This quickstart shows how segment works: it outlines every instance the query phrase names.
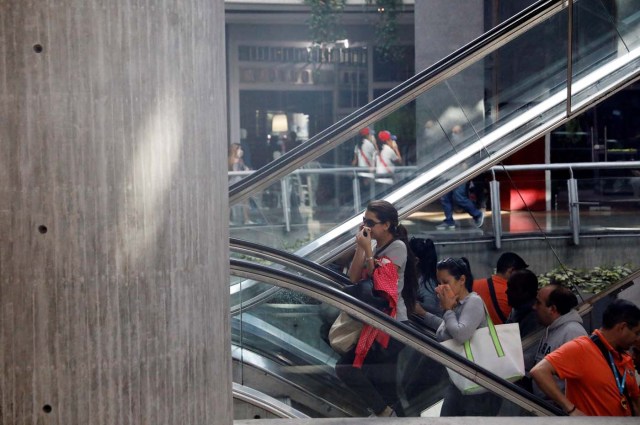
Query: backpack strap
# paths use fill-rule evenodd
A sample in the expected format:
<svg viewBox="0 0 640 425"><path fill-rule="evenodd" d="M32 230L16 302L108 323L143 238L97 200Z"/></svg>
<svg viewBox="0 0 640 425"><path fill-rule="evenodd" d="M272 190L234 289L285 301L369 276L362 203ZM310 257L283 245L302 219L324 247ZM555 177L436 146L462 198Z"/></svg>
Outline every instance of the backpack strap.
<svg viewBox="0 0 640 425"><path fill-rule="evenodd" d="M495 310L499 318L501 319L502 323L506 323L507 319L504 314L500 308L497 298L495 289L494 284L491 277L490 276L487 280L489 290L490 294L494 307Z"/></svg>
<svg viewBox="0 0 640 425"><path fill-rule="evenodd" d="M361 147L359 147L359 151L364 161L369 168L373 167L372 166L369 160L363 151Z"/></svg>
<svg viewBox="0 0 640 425"><path fill-rule="evenodd" d="M379 155L378 158L379 159L386 170L388 174L393 174L393 172L386 163L381 155Z"/></svg>

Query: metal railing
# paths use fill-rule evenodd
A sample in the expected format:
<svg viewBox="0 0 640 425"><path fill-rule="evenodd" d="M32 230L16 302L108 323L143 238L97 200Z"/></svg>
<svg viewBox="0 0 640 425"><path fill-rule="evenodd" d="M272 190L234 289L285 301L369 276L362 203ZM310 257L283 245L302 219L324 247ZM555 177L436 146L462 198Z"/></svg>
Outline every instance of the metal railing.
<svg viewBox="0 0 640 425"><path fill-rule="evenodd" d="M573 174L574 170L603 170L640 169L640 161L620 161L618 162L599 162L548 164L501 165L490 168L493 178L489 184L490 192L491 211L501 211L500 194L500 183L496 178L496 173L520 171L542 171L565 170L569 171L571 176L567 181L567 191L569 199L569 217L572 240L575 245L580 245L580 205L595 205L590 202L580 202L578 192L578 182ZM362 173L367 173L372 183L369 187L374 190L376 178L390 177L388 174L376 174L359 167L333 167L328 168L298 169L280 181L281 199L280 204L287 232L291 230L291 207L288 197L284 194L289 194L292 176L299 177L324 174L337 175L341 174L352 178L353 202L353 209L355 214L362 210L360 195L361 191L360 182L362 178ZM500 249L502 240L502 219L501 214L492 214L495 247ZM398 166L395 175L401 179L402 173L415 171L417 166ZM253 173L253 171L245 171L241 172L229 172L229 176L245 175ZM308 202L313 203L313 199Z"/></svg>
<svg viewBox="0 0 640 425"><path fill-rule="evenodd" d="M500 183L496 178L496 172L529 171L569 170L571 176L567 181L567 186L569 213L569 226L571 230L572 242L577 246L580 242L580 205L594 205L594 203L580 202L578 191L578 182L574 175L574 170L600 170L607 169L611 170L622 169L640 169L640 161L622 161L618 162L600 162L578 163L544 164L506 165L495 166L490 169L492 173L493 179L490 183L490 194L492 210L492 220L494 231L494 242L497 249L501 249L502 231L502 223L500 197Z"/></svg>

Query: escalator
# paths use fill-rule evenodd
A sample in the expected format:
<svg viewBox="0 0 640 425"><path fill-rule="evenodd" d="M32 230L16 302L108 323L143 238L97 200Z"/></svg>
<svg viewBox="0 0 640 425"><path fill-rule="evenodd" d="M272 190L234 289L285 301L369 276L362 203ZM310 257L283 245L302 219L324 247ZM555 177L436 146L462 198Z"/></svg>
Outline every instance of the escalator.
<svg viewBox="0 0 640 425"><path fill-rule="evenodd" d="M516 387L474 369L474 365L445 353L426 333L390 321L338 291L345 278L316 264L333 262L351 248L362 210L368 200L382 198L394 203L403 219L476 175L640 77L640 12L617 17L599 1L579 0L569 10L563 1L541 1L319 134L310 141L230 187L230 204L257 203L280 196L274 211L261 206L263 225L231 230L233 236L296 253L299 259L292 261L274 250L265 255L257 255L265 247L232 240L233 257L249 258L252 263L274 264L272 268L233 260L231 286L234 357L238 370L236 380L255 387L280 388L274 392L294 394L293 406L315 417L367 415L366 411L332 373L335 356L324 340L326 326L341 308L368 323L376 324L410 347L405 364L425 366L436 382L417 382L409 370L404 378L411 381L403 400L406 414L419 415L441 397L443 365L480 378L481 382L519 407L524 414L560 414ZM353 136L365 125L383 129L403 114L412 116L416 124L416 139L413 165L396 168L393 184L377 184L374 179L363 179L348 165L353 149ZM291 202L301 186L313 187L312 171L317 177L314 199L308 200L307 218L291 213L297 207ZM591 16L611 31L573 26L575 16ZM322 199L322 188L353 195ZM453 137L449 129L456 125L464 127L465 137ZM553 36L554 43L539 42ZM420 123L430 123L429 131Z"/></svg>
<svg viewBox="0 0 640 425"><path fill-rule="evenodd" d="M264 285L271 284L283 288L279 293L279 298L274 298L233 317L232 326L235 381L282 399L291 407L313 417L365 416L369 414L356 394L352 393L336 376L334 370L337 355L327 343L327 329L340 309L368 323L380 327L409 347L402 351L398 364L401 398L404 414L408 416L418 416L429 412L429 407L440 402L448 380L444 366L479 376L483 383L502 397L505 411L522 415L562 414L512 384L498 379L494 381L475 365L444 351L435 340L433 333L416 326L408 326L390 319L376 310L344 293L338 287L345 282L333 278L333 272L329 270L322 276L322 268L318 267L305 273L305 260L282 252L277 263L273 262L275 251L264 253L264 247L236 240L234 251L243 251L247 260L232 260L231 271L236 278L260 281ZM579 306L578 310L588 324L590 312L598 310L621 291L629 288L640 275L639 271ZM538 341L541 335L533 334L523 341L525 348ZM258 264L257 258L265 264ZM513 404L520 407L513 410Z"/></svg>

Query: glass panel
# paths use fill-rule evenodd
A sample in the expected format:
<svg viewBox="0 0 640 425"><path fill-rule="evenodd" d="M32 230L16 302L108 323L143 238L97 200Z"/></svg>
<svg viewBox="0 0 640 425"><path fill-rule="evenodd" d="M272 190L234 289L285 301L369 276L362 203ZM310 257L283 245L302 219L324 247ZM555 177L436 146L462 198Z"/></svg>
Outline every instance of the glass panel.
<svg viewBox="0 0 640 425"><path fill-rule="evenodd" d="M557 69L562 66L562 55L558 56L557 45L537 49L538 65L526 67L531 60L515 59L514 52L529 49L530 37L540 38L540 33L556 33L566 21L566 16L560 13L540 25L534 33L526 34L425 92L417 100L367 127L369 142L358 136L322 156L250 200L249 204L255 203L250 220L262 224L270 224L259 237L264 240L270 232L276 247L293 250L303 240L314 240L339 224L357 215L370 200L387 196L411 181L423 180L409 197L393 201L397 204L411 201L489 160L493 154L516 138L536 130L551 116L564 109L563 104L555 104L540 111L534 110L543 101L562 91L564 74ZM255 238L256 232L245 227L232 228L232 236ZM549 72L541 72L549 62L555 64ZM500 86L487 87L486 83L501 80ZM411 128L419 128L419 137L415 137ZM377 153L377 160L369 157L369 151ZM490 98L484 98L487 92L494 93Z"/></svg>
<svg viewBox="0 0 640 425"><path fill-rule="evenodd" d="M234 207L237 226L232 226L232 235L264 243L317 258L321 258L351 238L361 211L369 200L384 197L395 204L400 211L410 208L421 199L439 197L446 185L457 184L467 175L483 168L494 159L563 118L565 111L564 105L566 68L565 49L557 46L565 40L567 18L566 10L551 17L500 48L425 91L417 99L370 125L368 130L375 143L363 142L363 137L357 136L302 167L287 177L246 201L243 207ZM379 140L383 130L387 130L398 139L394 143ZM374 165L372 158L364 159L367 149L377 150L380 160ZM574 58L577 63L587 63L589 58L598 62L602 54ZM590 10L587 3L583 15L600 11L594 4ZM591 69L576 66L575 70L583 75ZM541 44L539 40L554 40ZM484 228L488 234L491 230L489 226Z"/></svg>
<svg viewBox="0 0 640 425"><path fill-rule="evenodd" d="M624 77L625 74L638 68L639 64L640 35L637 30L640 22L639 1L613 1L605 2L598 0L581 1L574 3L573 58L572 106L577 107L581 106L586 97L598 90L602 90ZM593 72L600 68L601 72Z"/></svg>
<svg viewBox="0 0 640 425"><path fill-rule="evenodd" d="M437 244L438 258L468 256L477 278L492 275L499 252L492 251L494 234L489 188L490 173L480 174L465 188L463 175L483 169L488 160L517 147L528 136L562 118L565 107L566 48L558 48L557 40L564 40L566 15L561 13L522 37L428 90L416 100L371 124L370 130L378 139L383 128L396 135L402 164L396 164L392 176L379 174L356 161L363 137L357 136L313 161L232 209L235 216L230 235L318 259L341 245L349 246L367 200L388 196L399 210L413 208L420 199L436 199L461 187L476 209L485 210L485 223L478 229L469 213L454 207L455 229L435 229L445 218L440 200L424 206L403 221L412 236L432 238ZM588 263L616 267L628 264L628 258L634 255L639 224L634 219L640 206L640 176L629 170L574 171L579 187L581 237L586 238L579 246L572 246L567 189L568 171L496 173L501 183L501 231L506 242L502 249L518 252L545 284L555 269L581 269ZM244 279L232 278L232 316L236 378L277 397L288 393L294 406L314 416L364 416L369 414L360 398L351 393L335 374L336 355L327 344L327 331L339 311L300 294ZM405 348L398 359L400 374L398 392L405 415L438 414L430 408L442 399L448 382L443 367ZM569 161L597 159L588 123L582 123L578 132L568 124L555 134L564 141L551 150L552 159ZM583 63L608 61L606 50L597 49L593 55L576 58L581 77L592 71ZM583 14L602 13L595 3L590 10L585 3ZM518 410L504 406L501 414L519 415ZM555 40L540 47L533 42L542 39ZM604 154L625 155L629 153L603 149ZM236 308L243 302L250 303L241 315ZM519 52L532 52L524 61ZM337 268L348 261L335 261Z"/></svg>
<svg viewBox="0 0 640 425"><path fill-rule="evenodd" d="M295 292L287 290L281 290L267 302L232 317L232 332L234 363L234 381L259 390L276 398L286 396L293 407L315 417L369 416L372 412L370 404L355 387L344 384L349 380L351 361L340 357L329 345L328 332L339 313L338 309ZM375 383L377 388L386 389L384 400L393 405L399 416L439 416L441 403L450 385L447 371L442 365L391 338L387 351L381 353L379 346L374 346L367 355L367 360L375 365L364 367L365 375ZM484 411L475 413L493 416L498 415L501 408L504 415L525 415L520 409L492 394L485 394L487 406L480 406ZM344 372L338 375L335 368L338 363Z"/></svg>

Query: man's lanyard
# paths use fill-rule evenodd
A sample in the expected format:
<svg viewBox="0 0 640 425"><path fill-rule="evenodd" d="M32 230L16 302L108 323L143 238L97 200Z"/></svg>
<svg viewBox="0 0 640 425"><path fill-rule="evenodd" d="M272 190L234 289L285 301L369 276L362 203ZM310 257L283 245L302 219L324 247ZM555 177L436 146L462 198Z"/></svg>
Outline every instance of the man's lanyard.
<svg viewBox="0 0 640 425"><path fill-rule="evenodd" d="M625 389L627 372L626 367L624 373L622 377L622 379L620 379L620 375L618 370L614 362L613 356L612 356L611 352L608 352L608 354L610 365L613 371L616 382L620 395L624 395L624 391Z"/></svg>
<svg viewBox="0 0 640 425"><path fill-rule="evenodd" d="M616 366L611 353L604 345L604 344L600 339L598 335L594 333L589 337L596 345L598 347L605 358L605 360L609 359L609 364L612 370L616 383L616 384L621 396L621 406L625 411L631 407L631 411L632 417L634 413L633 410L633 405L629 406L628 397L625 391L627 371L626 368L621 380L619 372Z"/></svg>

